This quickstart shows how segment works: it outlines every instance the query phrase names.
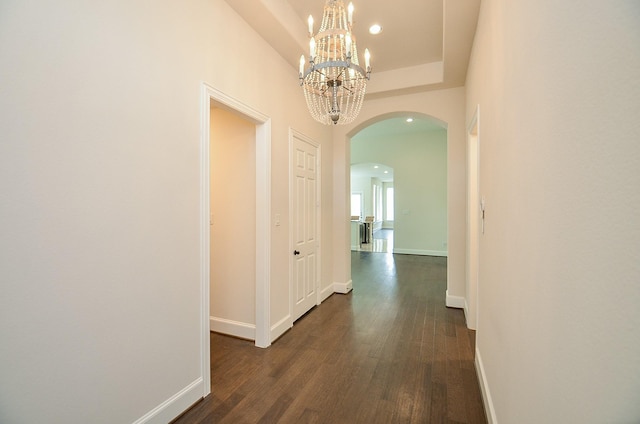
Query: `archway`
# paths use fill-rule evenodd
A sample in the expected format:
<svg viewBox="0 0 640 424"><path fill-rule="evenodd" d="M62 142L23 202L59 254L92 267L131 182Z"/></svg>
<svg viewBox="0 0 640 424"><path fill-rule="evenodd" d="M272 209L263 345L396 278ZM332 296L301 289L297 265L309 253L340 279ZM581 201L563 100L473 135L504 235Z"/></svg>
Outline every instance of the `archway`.
<svg viewBox="0 0 640 424"><path fill-rule="evenodd" d="M410 94L404 96L380 97L368 100L357 121L350 125L334 127L334 148L333 152L334 174L334 224L337 229L333 243L334 284L339 287L342 283L347 288L351 286L349 202L350 204L350 140L361 130L378 121L403 115L410 111L417 116L427 117L440 123L447 131L447 252L448 256L446 306L464 308L465 294L466 231L466 126L464 89L457 88L448 90Z"/></svg>
<svg viewBox="0 0 640 424"><path fill-rule="evenodd" d="M435 256L447 256L447 134L446 125L438 120L420 113L410 112L398 112L378 117L350 138L350 164L362 172L363 164L373 163L373 168L383 169L382 163L395 170L392 180L372 169L370 175L358 175L350 183L352 192L355 186L364 193L366 215L373 219L371 224L376 230L384 224L388 228L393 228L395 237L393 253ZM382 202L385 193L382 189L385 183L394 191L396 213L392 221L384 220Z"/></svg>

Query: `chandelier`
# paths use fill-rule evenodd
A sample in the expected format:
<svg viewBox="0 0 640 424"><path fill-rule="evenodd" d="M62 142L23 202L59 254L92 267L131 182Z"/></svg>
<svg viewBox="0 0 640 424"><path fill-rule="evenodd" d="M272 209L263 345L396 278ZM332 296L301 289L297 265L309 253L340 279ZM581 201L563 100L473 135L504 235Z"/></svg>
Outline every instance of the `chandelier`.
<svg viewBox="0 0 640 424"><path fill-rule="evenodd" d="M357 51L356 40L351 31L353 22L353 3L346 8L342 0L327 0L324 8L322 22L317 34L313 35L313 19L311 15L308 20L310 41L308 62L302 54L300 61L299 79L304 92L307 105L313 118L322 124L347 124L353 122L360 111L366 90L366 84L371 72L369 50L365 49L364 57L365 61L364 69L360 66Z"/></svg>

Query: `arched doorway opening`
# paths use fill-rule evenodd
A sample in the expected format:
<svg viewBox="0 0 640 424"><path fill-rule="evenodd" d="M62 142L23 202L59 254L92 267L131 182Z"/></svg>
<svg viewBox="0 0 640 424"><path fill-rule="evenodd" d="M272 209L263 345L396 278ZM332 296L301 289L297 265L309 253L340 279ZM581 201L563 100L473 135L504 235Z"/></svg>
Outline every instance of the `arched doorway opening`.
<svg viewBox="0 0 640 424"><path fill-rule="evenodd" d="M362 193L365 219L373 232L384 229L393 230L393 253L435 256L447 256L447 129L445 124L429 116L413 112L406 112L380 117L357 131L350 139L351 193ZM393 203L392 208L387 205L390 196ZM362 245L360 250L367 250L367 246ZM385 176L386 171L391 178Z"/></svg>

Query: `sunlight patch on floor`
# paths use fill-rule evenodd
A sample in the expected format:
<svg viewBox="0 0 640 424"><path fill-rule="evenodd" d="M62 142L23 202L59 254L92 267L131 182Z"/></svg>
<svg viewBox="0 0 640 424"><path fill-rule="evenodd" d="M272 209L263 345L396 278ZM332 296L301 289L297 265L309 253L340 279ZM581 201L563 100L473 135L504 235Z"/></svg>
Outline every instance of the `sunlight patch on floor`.
<svg viewBox="0 0 640 424"><path fill-rule="evenodd" d="M369 243L361 243L359 249L351 249L357 251L365 251L375 253L393 253L393 241L394 237L392 229L383 229L379 230L375 230L373 233L373 237Z"/></svg>

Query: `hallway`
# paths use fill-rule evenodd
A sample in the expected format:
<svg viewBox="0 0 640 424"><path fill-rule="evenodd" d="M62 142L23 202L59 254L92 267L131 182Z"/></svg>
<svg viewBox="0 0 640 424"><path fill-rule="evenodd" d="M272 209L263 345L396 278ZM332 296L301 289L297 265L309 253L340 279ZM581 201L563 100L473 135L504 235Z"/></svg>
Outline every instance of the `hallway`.
<svg viewBox="0 0 640 424"><path fill-rule="evenodd" d="M335 294L297 321L293 328L267 349L255 348L252 343L211 333L212 393L180 418L175 423L398 423L486 423L473 361L475 332L466 329L462 310L445 308L446 258L361 252L352 252L353 292L347 295Z"/></svg>

